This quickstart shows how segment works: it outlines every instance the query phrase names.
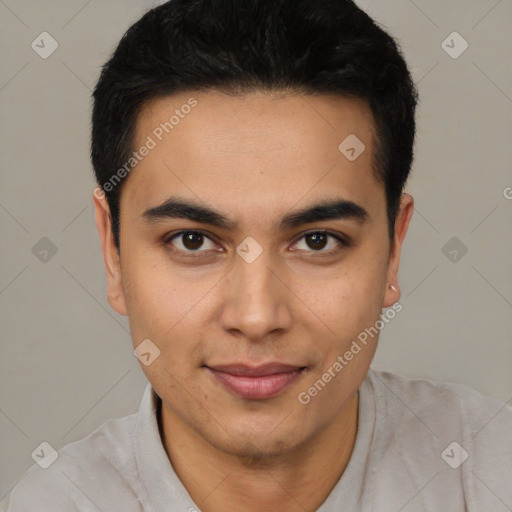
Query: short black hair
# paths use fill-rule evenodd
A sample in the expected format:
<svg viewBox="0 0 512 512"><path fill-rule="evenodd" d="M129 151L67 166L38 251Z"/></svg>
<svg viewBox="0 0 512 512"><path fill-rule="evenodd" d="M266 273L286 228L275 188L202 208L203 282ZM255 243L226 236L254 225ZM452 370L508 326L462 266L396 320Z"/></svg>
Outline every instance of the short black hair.
<svg viewBox="0 0 512 512"><path fill-rule="evenodd" d="M385 186L389 235L392 240L401 196L412 166L415 134L415 112L418 94L400 49L395 40L351 0L171 0L146 13L126 31L108 62L104 65L93 95L91 157L98 185L104 189L110 210L114 240L119 252L119 201L123 182L112 187L112 178L132 156L136 122L141 109L150 100L186 91L215 90L237 96L258 91L269 92L289 91L299 94L331 94L367 100L373 114L377 136L374 142L374 172Z"/></svg>

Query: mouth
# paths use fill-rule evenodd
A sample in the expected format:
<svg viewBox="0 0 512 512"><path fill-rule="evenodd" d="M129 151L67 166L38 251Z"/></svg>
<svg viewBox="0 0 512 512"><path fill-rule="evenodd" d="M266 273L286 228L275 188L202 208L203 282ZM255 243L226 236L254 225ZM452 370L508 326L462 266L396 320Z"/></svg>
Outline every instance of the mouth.
<svg viewBox="0 0 512 512"><path fill-rule="evenodd" d="M224 365L216 366L203 366L214 378L218 382L224 386L227 390L236 395L246 399L260 400L270 398L278 395L286 388L299 378L307 367L302 367L274 362L259 366L251 366L243 364Z"/></svg>

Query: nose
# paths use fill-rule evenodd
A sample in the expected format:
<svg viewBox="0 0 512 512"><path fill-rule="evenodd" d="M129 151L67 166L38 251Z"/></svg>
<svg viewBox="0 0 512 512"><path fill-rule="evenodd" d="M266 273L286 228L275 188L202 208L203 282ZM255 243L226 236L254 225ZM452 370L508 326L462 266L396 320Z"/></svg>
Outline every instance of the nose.
<svg viewBox="0 0 512 512"><path fill-rule="evenodd" d="M245 337L252 342L257 342L263 340L271 334L275 335L279 331L286 331L291 328L293 319L291 309L293 294L287 285L285 273L272 259L269 251L263 250L256 260L249 263L237 255L234 264L235 268L229 273L224 284L224 291L222 309L220 317L221 326L225 331Z"/></svg>

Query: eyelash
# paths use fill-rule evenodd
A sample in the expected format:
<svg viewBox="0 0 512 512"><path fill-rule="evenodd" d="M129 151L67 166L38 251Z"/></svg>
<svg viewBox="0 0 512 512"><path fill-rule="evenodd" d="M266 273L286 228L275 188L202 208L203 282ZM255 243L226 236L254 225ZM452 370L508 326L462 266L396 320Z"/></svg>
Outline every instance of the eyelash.
<svg viewBox="0 0 512 512"><path fill-rule="evenodd" d="M315 231L309 231L301 235L292 245L295 245L306 236L316 234L325 234L335 239L340 243L342 247L329 250L330 251L307 251L324 255L333 255L339 252L341 249L350 245L347 239L338 234L336 234L327 230L317 230ZM201 230L181 230L170 235L165 238L164 243L165 246L171 246L171 241L181 235L189 233L199 234L202 235L215 243L215 241L205 232ZM195 258L204 256L205 251L197 250L196 254L192 251L186 251L172 248L172 252L184 254L185 252L185 257Z"/></svg>

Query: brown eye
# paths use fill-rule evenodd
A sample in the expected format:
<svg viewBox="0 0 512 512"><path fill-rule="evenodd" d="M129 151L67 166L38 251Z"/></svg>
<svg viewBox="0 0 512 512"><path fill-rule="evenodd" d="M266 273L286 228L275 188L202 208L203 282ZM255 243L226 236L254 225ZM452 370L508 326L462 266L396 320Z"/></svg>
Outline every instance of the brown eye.
<svg viewBox="0 0 512 512"><path fill-rule="evenodd" d="M199 233L192 232L184 234L183 239L183 245L188 249L192 250L196 250L200 248L203 243L203 235Z"/></svg>
<svg viewBox="0 0 512 512"><path fill-rule="evenodd" d="M304 234L294 245L294 250L304 250L307 252L316 252L322 254L333 254L337 252L342 248L349 245L341 236L330 233L326 231L316 231ZM300 248L299 246L302 240L304 240L306 248ZM333 240L329 247L329 239ZM327 246L327 250L323 250L326 248Z"/></svg>
<svg viewBox="0 0 512 512"><path fill-rule="evenodd" d="M310 248L315 249L322 249L326 246L327 242L328 235L324 233L312 233L314 234L309 234L305 236L306 242Z"/></svg>
<svg viewBox="0 0 512 512"><path fill-rule="evenodd" d="M195 256L195 254L186 254L187 253L203 253L216 248L216 244L207 236L203 233L199 231L181 231L169 237L165 241L165 245L171 245L176 252L181 252L187 255ZM199 250L202 248L204 249L205 241L209 241L211 245L204 250Z"/></svg>

